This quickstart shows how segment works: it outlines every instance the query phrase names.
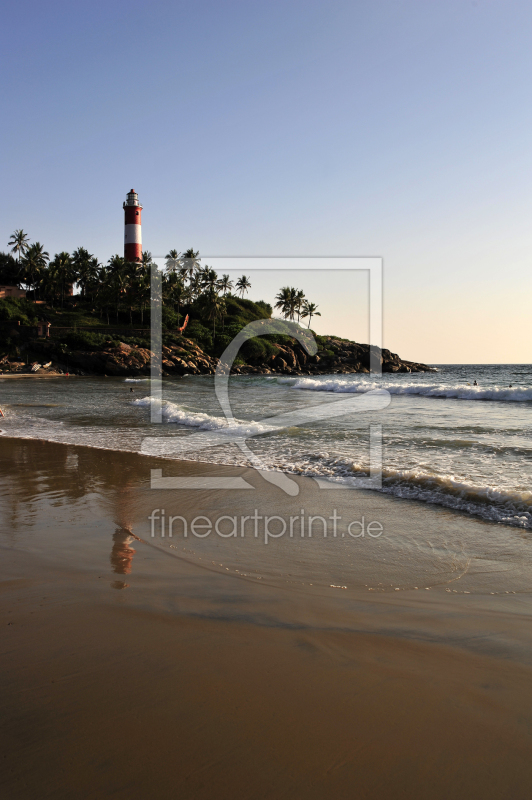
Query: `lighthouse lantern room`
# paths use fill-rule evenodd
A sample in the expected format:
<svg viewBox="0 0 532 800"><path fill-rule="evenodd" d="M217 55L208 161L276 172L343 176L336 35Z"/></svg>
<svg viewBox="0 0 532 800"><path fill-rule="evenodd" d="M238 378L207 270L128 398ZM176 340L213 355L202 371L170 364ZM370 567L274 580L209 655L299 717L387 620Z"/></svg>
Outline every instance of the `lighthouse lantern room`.
<svg viewBox="0 0 532 800"><path fill-rule="evenodd" d="M127 199L123 205L125 217L124 240L124 257L127 262L141 261L142 257L141 216L142 207L139 203L138 198L138 194L132 189L127 195Z"/></svg>

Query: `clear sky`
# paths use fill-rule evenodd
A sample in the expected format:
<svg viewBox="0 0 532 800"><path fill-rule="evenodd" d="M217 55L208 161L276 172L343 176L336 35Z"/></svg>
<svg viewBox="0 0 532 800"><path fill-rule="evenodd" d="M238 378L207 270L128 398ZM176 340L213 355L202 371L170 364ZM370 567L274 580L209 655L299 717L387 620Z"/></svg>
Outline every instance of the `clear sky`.
<svg viewBox="0 0 532 800"><path fill-rule="evenodd" d="M5 248L12 230L21 227L53 252L84 246L104 261L123 248L123 199L133 186L143 203L143 245L155 254L192 247L211 254L346 254L383 256L385 265L384 345L406 358L431 362L532 362L532 251L531 146L532 4L523 0L372 0L344 2L307 0L235 0L46 2L21 0L2 6L2 86L0 247ZM350 314L343 298L338 314Z"/></svg>

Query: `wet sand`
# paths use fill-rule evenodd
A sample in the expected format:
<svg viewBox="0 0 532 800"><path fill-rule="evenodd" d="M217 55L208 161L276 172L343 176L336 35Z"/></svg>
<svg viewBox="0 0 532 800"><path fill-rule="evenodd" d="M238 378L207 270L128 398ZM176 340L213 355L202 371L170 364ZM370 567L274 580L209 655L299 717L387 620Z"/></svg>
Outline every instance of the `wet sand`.
<svg viewBox="0 0 532 800"><path fill-rule="evenodd" d="M530 595L521 587L522 575L493 567L496 595L486 588L487 559L454 578L437 572L431 561L407 561L408 549L394 549L394 535L404 541L412 527L448 537L490 535L502 529L439 510L369 493L317 492L313 481L298 478L300 496L290 499L250 470L164 462L128 454L4 438L0 442L2 529L0 540L0 715L0 797L10 798L373 798L529 798L532 779L532 734L530 644ZM301 505L312 510L336 507L343 517L380 519L386 532L378 553L375 541L357 539L356 559L338 577L350 582L345 590L334 583L338 542L296 544L280 539L263 546L258 540L151 538L148 515L155 507L184 516L246 513L253 507L276 514L293 514ZM197 491L179 493L149 489L149 468L180 476L223 474L243 477L257 489L230 493ZM433 581L416 590L404 577L414 570ZM383 559L394 562L374 574Z"/></svg>

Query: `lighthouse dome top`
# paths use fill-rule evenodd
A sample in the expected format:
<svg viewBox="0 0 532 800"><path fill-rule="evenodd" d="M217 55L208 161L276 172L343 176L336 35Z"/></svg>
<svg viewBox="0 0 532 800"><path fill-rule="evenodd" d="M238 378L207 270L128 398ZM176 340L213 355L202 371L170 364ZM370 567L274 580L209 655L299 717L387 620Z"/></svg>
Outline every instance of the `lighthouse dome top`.
<svg viewBox="0 0 532 800"><path fill-rule="evenodd" d="M127 198L126 205L131 206L139 206L138 195L133 189L127 194Z"/></svg>

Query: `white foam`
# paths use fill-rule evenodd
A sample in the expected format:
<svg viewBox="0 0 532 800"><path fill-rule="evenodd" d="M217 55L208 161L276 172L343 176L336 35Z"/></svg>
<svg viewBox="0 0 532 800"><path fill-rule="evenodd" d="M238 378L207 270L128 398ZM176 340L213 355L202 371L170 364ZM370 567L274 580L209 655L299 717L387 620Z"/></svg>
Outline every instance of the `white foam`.
<svg viewBox="0 0 532 800"><path fill-rule="evenodd" d="M384 468L382 472L383 477L382 492L406 499L416 500L444 506L471 515L478 516L486 520L524 528L532 528L532 491L527 490L521 491L492 486L480 485L445 474L428 474L420 470L404 470ZM358 464L350 464L342 459L335 464L313 464L310 469L303 471L308 475L315 473L325 474L329 479L336 473L336 480L355 484L356 477L366 477L368 468Z"/></svg>
<svg viewBox="0 0 532 800"><path fill-rule="evenodd" d="M313 391L339 393L363 393L376 389L384 389L393 395L415 395L436 398L513 402L532 402L532 387L496 387L486 388L464 384L449 385L444 383L423 384L418 382L400 383L389 381L384 378L378 381L365 379L344 378L320 380L316 378L276 378L280 384L288 384L294 389Z"/></svg>
<svg viewBox="0 0 532 800"><path fill-rule="evenodd" d="M452 476L445 475L435 476L424 476L413 471L409 474L398 471L383 471L385 476L383 483L382 491L399 497L437 504L490 521L501 523L523 528L532 528L532 493L499 489L488 486L480 486L457 480Z"/></svg>
<svg viewBox="0 0 532 800"><path fill-rule="evenodd" d="M272 428L253 421L228 420L223 417L212 416L206 413L186 411L178 405L169 401L163 400L161 406L163 422L174 423L207 431L218 430L229 430L231 434L254 435L271 431ZM160 402L155 398L149 396L131 401L134 406L149 407Z"/></svg>
<svg viewBox="0 0 532 800"><path fill-rule="evenodd" d="M428 475L420 470L397 470L384 468L383 473L383 483L390 484L400 482L426 489L436 489L456 496L467 501L481 502L487 505L497 504L504 505L510 505L514 508L527 512L532 512L532 491L528 490L523 491L503 489L491 486L484 486L456 478L452 475Z"/></svg>

